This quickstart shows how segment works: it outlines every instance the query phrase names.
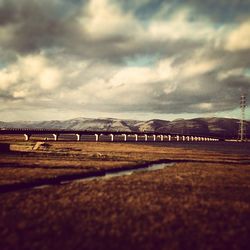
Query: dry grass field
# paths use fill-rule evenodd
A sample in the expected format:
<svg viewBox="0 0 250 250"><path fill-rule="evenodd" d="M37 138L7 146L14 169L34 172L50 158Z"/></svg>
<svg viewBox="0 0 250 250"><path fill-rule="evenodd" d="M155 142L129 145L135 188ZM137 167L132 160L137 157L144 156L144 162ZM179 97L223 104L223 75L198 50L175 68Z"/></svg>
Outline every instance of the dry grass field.
<svg viewBox="0 0 250 250"><path fill-rule="evenodd" d="M19 249L249 249L250 229L250 148L248 143L228 143L224 142L208 143L160 143L152 144L134 143L54 142L48 141L45 145L34 141L24 142L10 138L1 138L3 142L10 142L11 152L0 153L0 249L6 250ZM97 176L106 172L145 166L153 162L174 162L174 164L161 170L136 172L131 175L114 177L109 179L99 178L84 181L79 179L89 176Z"/></svg>

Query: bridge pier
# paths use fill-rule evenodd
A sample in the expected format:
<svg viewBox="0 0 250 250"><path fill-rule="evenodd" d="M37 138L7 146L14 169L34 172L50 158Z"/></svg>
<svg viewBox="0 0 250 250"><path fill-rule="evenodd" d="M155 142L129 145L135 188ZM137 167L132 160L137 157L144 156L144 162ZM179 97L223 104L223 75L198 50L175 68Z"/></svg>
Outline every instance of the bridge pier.
<svg viewBox="0 0 250 250"><path fill-rule="evenodd" d="M125 134L123 134L124 140L126 143L127 139L127 135Z"/></svg>
<svg viewBox="0 0 250 250"><path fill-rule="evenodd" d="M178 141L180 141L180 136L178 134L176 137L177 142Z"/></svg>
<svg viewBox="0 0 250 250"><path fill-rule="evenodd" d="M182 141L185 141L186 140L185 136L182 136Z"/></svg>
<svg viewBox="0 0 250 250"><path fill-rule="evenodd" d="M138 140L138 136L139 135L135 134L135 139L136 143Z"/></svg>
<svg viewBox="0 0 250 250"><path fill-rule="evenodd" d="M148 141L148 135L146 134L143 136L145 137L145 141Z"/></svg>
<svg viewBox="0 0 250 250"><path fill-rule="evenodd" d="M99 141L99 135L97 134L95 134L95 140L96 142Z"/></svg>
<svg viewBox="0 0 250 250"><path fill-rule="evenodd" d="M81 137L81 135L80 134L76 134L77 141L80 141Z"/></svg>
<svg viewBox="0 0 250 250"><path fill-rule="evenodd" d="M164 136L162 135L160 135L160 139L163 143L164 139Z"/></svg>
<svg viewBox="0 0 250 250"><path fill-rule="evenodd" d="M172 137L171 135L168 135L168 141L171 141Z"/></svg>
<svg viewBox="0 0 250 250"><path fill-rule="evenodd" d="M58 141L59 134L53 134L54 140L57 141Z"/></svg>
<svg viewBox="0 0 250 250"><path fill-rule="evenodd" d="M156 141L156 135L153 135L153 141Z"/></svg>
<svg viewBox="0 0 250 250"><path fill-rule="evenodd" d="M112 143L114 140L114 135L112 134L110 134L111 140Z"/></svg>
<svg viewBox="0 0 250 250"><path fill-rule="evenodd" d="M28 141L29 140L31 135L29 134L24 134L25 140L26 141Z"/></svg>

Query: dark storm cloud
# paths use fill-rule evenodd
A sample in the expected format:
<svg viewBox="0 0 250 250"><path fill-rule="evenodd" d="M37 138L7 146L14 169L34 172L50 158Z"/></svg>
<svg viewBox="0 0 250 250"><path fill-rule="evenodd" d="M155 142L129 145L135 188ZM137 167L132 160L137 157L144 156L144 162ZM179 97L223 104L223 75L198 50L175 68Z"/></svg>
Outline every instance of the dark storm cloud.
<svg viewBox="0 0 250 250"><path fill-rule="evenodd" d="M236 92L249 93L250 89L250 77L246 77L241 75L235 76L230 76L223 80L222 83L224 87L224 89L229 89L230 91L235 93L236 90Z"/></svg>
<svg viewBox="0 0 250 250"><path fill-rule="evenodd" d="M2 42L2 46L8 49L13 49L20 53L27 53L37 51L44 49L58 48L68 49L70 53L75 52L84 56L97 58L101 57L109 59L109 56L119 62L119 56L150 53L148 54L156 53L169 55L169 53L176 53L186 46L187 50L191 46L196 46L189 41L177 41L183 46L173 46L170 41L165 46L157 41L153 44L150 40L140 43L134 41L134 37L124 34L115 35L110 38L99 40L90 39L84 32L79 30L79 26L76 21L81 14L83 7L89 1L82 1L78 0L70 1L43 0L45 1L27 0L20 1L12 0L2 0L0 3L0 27L12 27L11 31L13 36L6 42ZM170 11L177 10L183 6L188 6L196 9L198 13L214 17L225 19L234 20L231 16L231 12L236 16L238 15L243 16L245 12L249 13L250 7L249 1L224 1L226 0L215 1L211 0L207 1L196 0L182 1L170 1L159 0L155 1L143 1L140 5L138 1L124 1L116 5L122 4L128 12L133 10L138 16L154 14L163 6L167 4L171 6ZM131 43L131 47L121 48L121 44Z"/></svg>
<svg viewBox="0 0 250 250"><path fill-rule="evenodd" d="M0 99L4 100L5 101L12 101L18 99L16 98L15 98L10 94L2 92L0 95Z"/></svg>
<svg viewBox="0 0 250 250"><path fill-rule="evenodd" d="M16 53L24 54L35 53L44 50L50 50L53 54L53 49L62 49L64 53L73 54L92 59L109 61L117 63L123 63L125 58L134 57L141 55L157 55L160 57L168 56L190 50L202 45L200 41L190 41L185 39L177 41L166 40L160 41L153 41L150 37L146 37L142 40L136 38L136 34L131 35L127 32L115 34L109 37L105 37L97 39L91 37L79 26L78 19L83 12L84 6L82 3L88 1L58 1L52 0L36 1L26 0L22 1L8 0L2 0L0 7L0 27L10 29L6 31L10 35L10 39L0 41L3 48L11 52L16 51Z"/></svg>
<svg viewBox="0 0 250 250"><path fill-rule="evenodd" d="M41 1L33 0L25 0L21 1L9 0L4 0L0 2L0 27L8 29L9 27L12 37L1 45L7 48L15 50L21 53L27 53L41 50L42 48L58 47L62 46L66 38L74 33L74 26L75 18L78 14L80 1L67 1L45 0Z"/></svg>
<svg viewBox="0 0 250 250"><path fill-rule="evenodd" d="M70 18L75 16L75 15L79 10L79 6L81 6L87 1L75 0L70 1L64 0L59 1L55 0L45 0L41 1L35 0L23 0L19 1L13 0L0 0L0 24L3 25L13 23L24 22L26 21L27 23L32 20L37 24L44 25L41 23L45 22L45 25L48 25L50 20L58 19L60 21L66 19L70 20Z"/></svg>

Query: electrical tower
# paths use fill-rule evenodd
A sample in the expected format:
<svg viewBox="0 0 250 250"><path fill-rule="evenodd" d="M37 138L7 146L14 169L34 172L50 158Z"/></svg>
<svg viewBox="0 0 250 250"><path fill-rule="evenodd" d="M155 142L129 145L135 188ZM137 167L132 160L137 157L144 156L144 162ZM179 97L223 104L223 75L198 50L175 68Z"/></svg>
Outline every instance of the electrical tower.
<svg viewBox="0 0 250 250"><path fill-rule="evenodd" d="M247 140L246 135L246 126L245 117L246 101L246 97L243 93L241 96L240 102L241 114L241 118L239 126L238 138L240 142L243 142Z"/></svg>

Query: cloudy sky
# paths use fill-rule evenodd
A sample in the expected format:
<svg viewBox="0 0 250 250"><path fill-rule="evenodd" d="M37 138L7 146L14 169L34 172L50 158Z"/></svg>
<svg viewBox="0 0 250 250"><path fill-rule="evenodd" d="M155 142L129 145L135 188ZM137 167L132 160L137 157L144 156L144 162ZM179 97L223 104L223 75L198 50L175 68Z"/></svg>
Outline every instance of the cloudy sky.
<svg viewBox="0 0 250 250"><path fill-rule="evenodd" d="M68 119L76 117L110 117L140 119L158 118L163 119L187 118L209 116L240 117L238 107L241 93L245 93L250 100L250 0L97 0L0 0L0 121L23 120L35 120ZM248 110L246 119L250 119L250 114Z"/></svg>

